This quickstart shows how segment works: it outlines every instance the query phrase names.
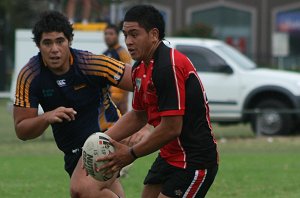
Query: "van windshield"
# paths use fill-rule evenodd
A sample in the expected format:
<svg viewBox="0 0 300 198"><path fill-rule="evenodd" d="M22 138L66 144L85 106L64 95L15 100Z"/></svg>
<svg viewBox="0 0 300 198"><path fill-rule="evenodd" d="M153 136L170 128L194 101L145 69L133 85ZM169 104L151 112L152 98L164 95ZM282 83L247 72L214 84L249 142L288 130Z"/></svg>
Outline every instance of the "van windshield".
<svg viewBox="0 0 300 198"><path fill-rule="evenodd" d="M232 47L231 46L223 45L217 45L216 48L221 51L225 54L232 58L232 60L236 62L238 66L239 66L244 69L254 69L256 68L256 64L251 60L247 57L242 54Z"/></svg>

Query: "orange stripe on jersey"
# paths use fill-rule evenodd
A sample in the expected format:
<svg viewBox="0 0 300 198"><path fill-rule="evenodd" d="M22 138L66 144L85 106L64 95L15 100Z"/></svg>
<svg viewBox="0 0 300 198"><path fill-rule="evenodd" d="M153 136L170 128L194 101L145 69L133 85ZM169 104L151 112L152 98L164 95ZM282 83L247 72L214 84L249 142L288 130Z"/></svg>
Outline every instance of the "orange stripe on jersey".
<svg viewBox="0 0 300 198"><path fill-rule="evenodd" d="M132 59L131 58L131 57L127 51L123 48L120 50L119 49L119 53L120 61L121 61L125 63L131 64Z"/></svg>
<svg viewBox="0 0 300 198"><path fill-rule="evenodd" d="M117 73L121 73L121 74L123 73L123 69L117 68L113 69L110 67L108 67L104 65L99 65L98 63L97 67L94 63L94 65L90 65L85 68L82 69L87 70L91 70L101 72L110 73L108 74L113 75Z"/></svg>
<svg viewBox="0 0 300 198"><path fill-rule="evenodd" d="M84 54L84 55L83 59L79 59L79 63L83 73L87 74L88 75L100 76L106 78L115 85L117 85L120 79L123 74L125 69L125 65L124 63L106 56L104 55L98 55Z"/></svg>
<svg viewBox="0 0 300 198"><path fill-rule="evenodd" d="M37 73L37 71L33 71L31 67L30 69L28 66L25 66L20 72L17 81L17 85L15 97L15 105L28 108L29 106L30 108L29 93L30 85Z"/></svg>
<svg viewBox="0 0 300 198"><path fill-rule="evenodd" d="M115 85L117 85L119 81L115 79L113 79L115 78L109 75L106 74L108 73L93 71L83 71L84 73L88 75L99 76L107 78L107 79Z"/></svg>
<svg viewBox="0 0 300 198"><path fill-rule="evenodd" d="M93 57L91 64L102 65L106 66L116 71L116 72L120 72L122 73L124 69L124 67L125 67L123 62L117 60L110 57L103 55L99 55L101 56L93 56L95 57L91 56Z"/></svg>
<svg viewBox="0 0 300 198"><path fill-rule="evenodd" d="M23 70L22 68L18 75L16 86L16 90L15 95L16 100L19 99L20 95L20 89L18 89L22 87L20 87L21 81L21 76L23 76L25 71L26 71L23 67ZM15 101L16 105L17 104L20 102Z"/></svg>

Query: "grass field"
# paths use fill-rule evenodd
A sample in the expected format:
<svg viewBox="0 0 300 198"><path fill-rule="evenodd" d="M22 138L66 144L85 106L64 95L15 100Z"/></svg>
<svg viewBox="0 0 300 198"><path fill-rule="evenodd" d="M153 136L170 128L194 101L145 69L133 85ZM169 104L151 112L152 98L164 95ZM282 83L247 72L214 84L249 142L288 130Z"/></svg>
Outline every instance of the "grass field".
<svg viewBox="0 0 300 198"><path fill-rule="evenodd" d="M299 186L300 180L300 136L294 136L270 138L266 137L255 137L250 130L248 125L240 125L232 127L222 127L214 124L214 129L218 142L220 157L220 168L216 179L207 196L209 198L230 198L234 197L241 198L296 198L300 197L300 190ZM68 176L63 169L63 155L57 149L50 131L47 131L44 137L31 141L22 142L16 138L13 127L12 115L7 112L6 107L6 101L0 100L0 107L0 197L7 198L48 198L52 197L61 198L69 197L68 186L69 188L69 180ZM139 197L142 189L142 181L156 154L154 154L137 160L131 170L127 178L122 178L122 182L128 198L135 198Z"/></svg>

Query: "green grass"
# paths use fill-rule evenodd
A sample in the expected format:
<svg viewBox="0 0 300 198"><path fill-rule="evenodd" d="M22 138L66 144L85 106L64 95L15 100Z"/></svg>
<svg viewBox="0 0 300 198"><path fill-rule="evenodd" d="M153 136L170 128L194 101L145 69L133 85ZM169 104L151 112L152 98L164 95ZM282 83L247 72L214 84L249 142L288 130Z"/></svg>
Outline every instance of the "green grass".
<svg viewBox="0 0 300 198"><path fill-rule="evenodd" d="M275 138L265 137L255 137L251 131L249 125L242 125L225 127L214 125L214 132L217 138L220 156L220 166L218 174L214 183L207 195L208 198L251 198L255 197L262 198L283 198L287 197L292 198L300 197L300 190L299 186L300 180L300 136L277 137ZM7 102L0 100L0 132L1 136L0 143L0 197L9 198L32 198L69 197L69 179L67 174L63 168L63 155L57 148L53 140L52 133L48 130L43 138L24 142L17 139L13 127L12 115L8 113L5 106ZM142 182L156 154L153 154L135 161L134 166L130 169L129 176L121 180L128 198L136 198L140 196L143 187Z"/></svg>

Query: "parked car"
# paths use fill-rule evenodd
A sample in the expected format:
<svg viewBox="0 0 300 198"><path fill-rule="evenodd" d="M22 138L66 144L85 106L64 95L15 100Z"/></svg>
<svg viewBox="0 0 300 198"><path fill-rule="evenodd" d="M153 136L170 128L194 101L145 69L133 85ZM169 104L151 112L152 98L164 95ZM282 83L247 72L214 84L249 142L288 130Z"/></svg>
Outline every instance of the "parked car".
<svg viewBox="0 0 300 198"><path fill-rule="evenodd" d="M250 123L254 132L269 135L288 134L296 130L300 120L300 74L293 72L275 70L262 68L258 68L256 64L238 51L232 47L221 41L208 39L186 38L166 38L165 44L175 48L188 56L193 63L204 85L206 90L211 112L211 120L222 124Z"/></svg>

